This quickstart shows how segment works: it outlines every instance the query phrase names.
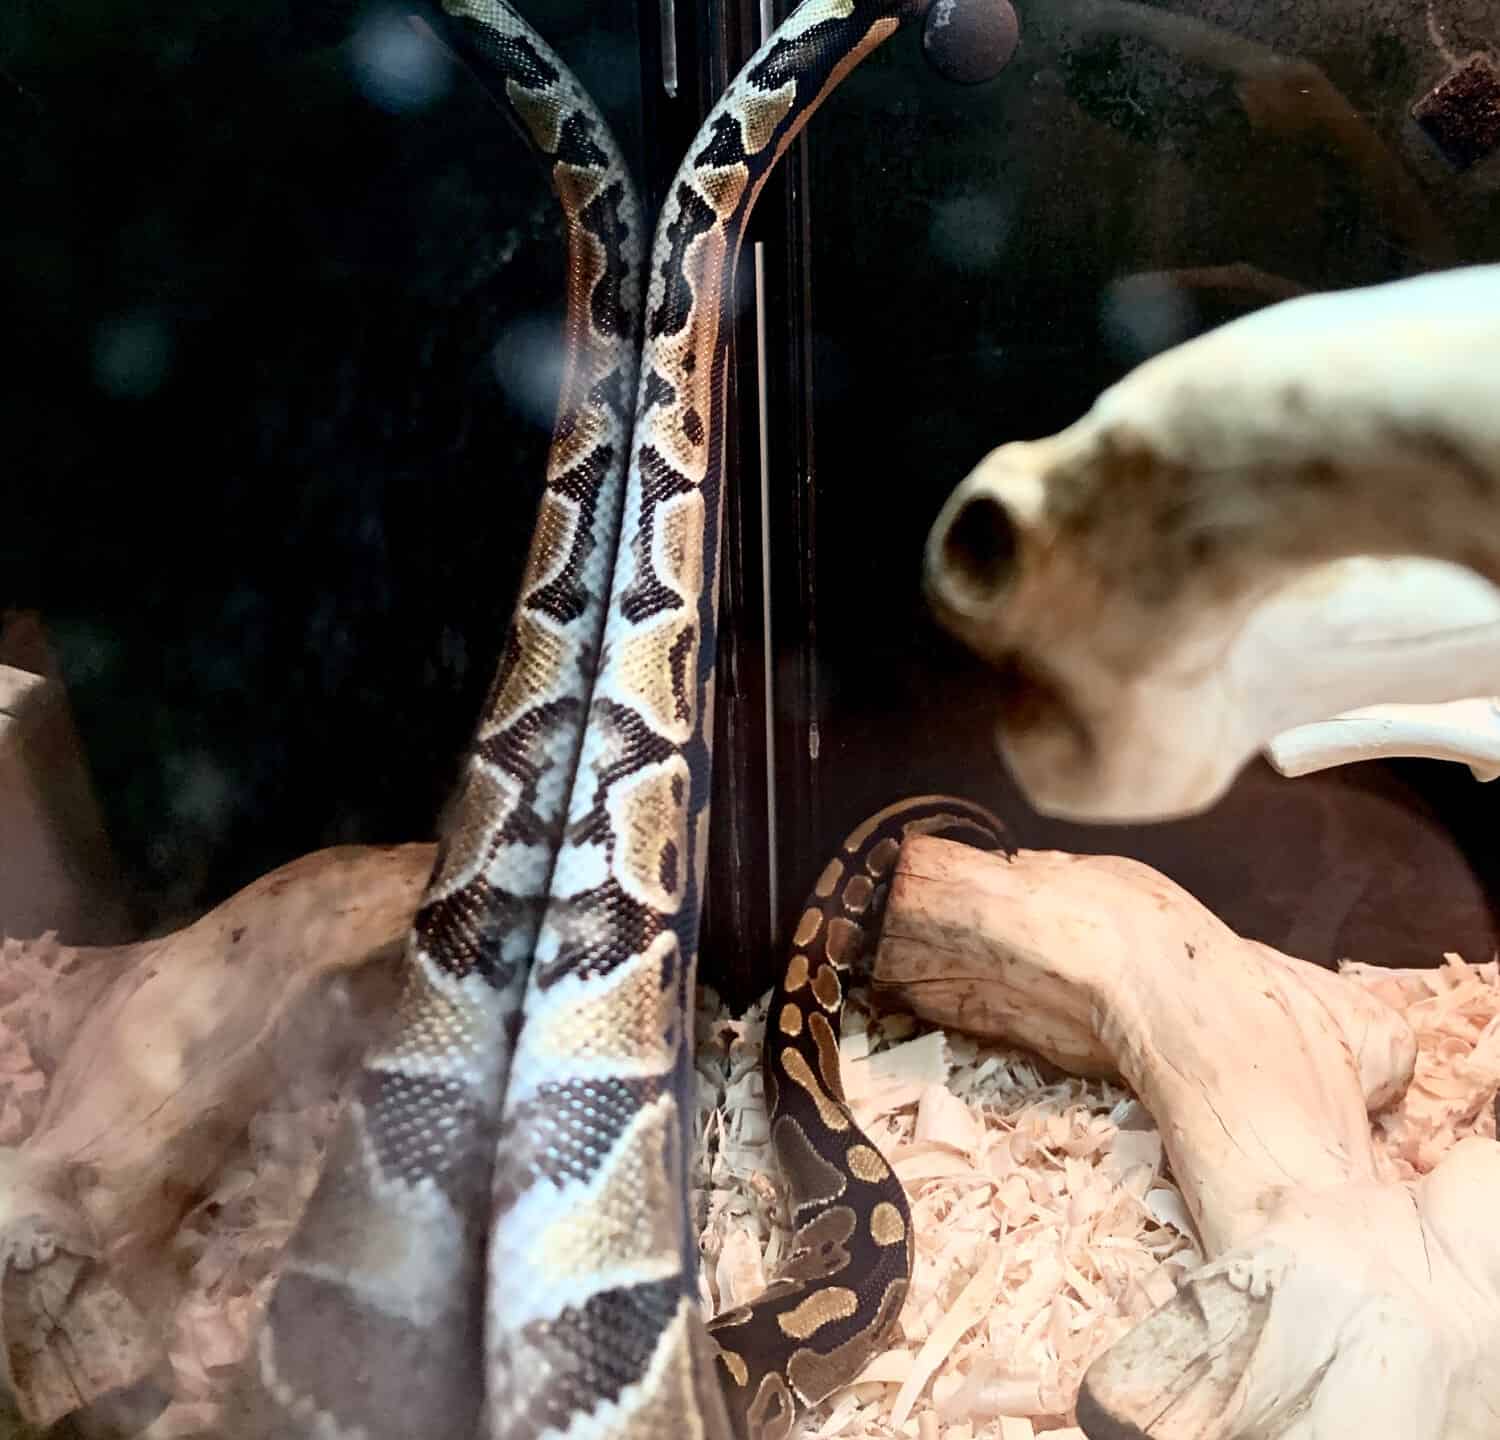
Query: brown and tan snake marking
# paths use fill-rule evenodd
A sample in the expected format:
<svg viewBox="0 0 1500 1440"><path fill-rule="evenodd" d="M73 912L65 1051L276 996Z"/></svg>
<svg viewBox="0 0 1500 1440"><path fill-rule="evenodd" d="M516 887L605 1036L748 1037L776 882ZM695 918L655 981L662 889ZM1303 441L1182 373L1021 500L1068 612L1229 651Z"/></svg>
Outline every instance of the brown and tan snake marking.
<svg viewBox="0 0 1500 1440"><path fill-rule="evenodd" d="M1004 845L1002 823L978 805L939 795L898 802L870 819L849 835L814 885L796 929L791 952L768 1008L763 1063L773 1142L788 1185L795 1233L790 1254L769 1289L753 1303L716 1317L708 1327L717 1343L733 1413L743 1416L740 1433L771 1440L788 1435L799 1407L821 1401L861 1369L886 1341L908 1290L913 1258L910 1211L899 1180L855 1123L843 1096L837 1041L846 983L881 924L889 872L907 835L932 834L990 849Z"/></svg>
<svg viewBox="0 0 1500 1440"><path fill-rule="evenodd" d="M729 324L736 262L749 213L776 161L842 77L930 0L808 0L779 26L712 108L669 190L655 231L620 539L611 528L630 369L638 221L618 153L593 107L542 42L500 0L445 0L495 88L548 158L571 238L567 370L543 511L518 610L443 854L412 938L409 986L392 1042L371 1058L276 1295L259 1350L259 1397L273 1417L258 1433L358 1440L427 1435L494 1440L605 1440L786 1435L798 1405L850 1380L896 1314L909 1267L909 1220L900 1190L841 1102L835 1041L844 983L905 821L889 813L858 833L801 927L780 1004L788 1029L773 1031L778 1135L798 1199L798 1261L757 1303L707 1331L698 1313L696 1237L688 1219L685 1158L692 1110L691 1019L709 794ZM992 822L971 806L944 800L933 813L986 835ZM491 1119L504 1093L490 1166ZM602 644L593 618L608 597ZM523 980L519 1033L508 1043Z"/></svg>
<svg viewBox="0 0 1500 1440"><path fill-rule="evenodd" d="M524 981L558 844L598 652L620 518L636 375L644 240L637 195L617 145L592 101L541 38L501 0L449 0L441 35L518 124L544 163L563 213L569 255L565 366L541 507L515 611L431 880L408 942L404 993L392 1038L369 1054L330 1151L324 1176L292 1244L258 1343L254 1374L227 1427L231 1435L350 1437L476 1434L482 1402L482 1269L495 1127Z"/></svg>
<svg viewBox="0 0 1500 1440"><path fill-rule="evenodd" d="M690 1028L708 815L728 349L737 256L750 211L778 158L841 78L905 22L923 16L928 0L806 0L763 44L712 109L669 188L653 241L625 513L601 659L562 849L530 973L497 1153L486 1323L490 1440L530 1440L534 1436L718 1436L727 1433L712 1347L698 1316L696 1237L688 1221L686 1168L693 1093ZM835 1287L855 1296L855 1309L835 1326L853 1345L843 1351L796 1343L803 1374L785 1375L780 1350L738 1350L757 1396L764 1375L779 1373L789 1396L823 1390L852 1378L868 1337L889 1322L897 1296L862 1283ZM750 1436L775 1437L791 1421L771 1414L769 1397L746 1421ZM850 1211L836 1206L821 1223L834 1232ZM832 996L832 975L807 979ZM814 1310L793 1323L811 1328Z"/></svg>

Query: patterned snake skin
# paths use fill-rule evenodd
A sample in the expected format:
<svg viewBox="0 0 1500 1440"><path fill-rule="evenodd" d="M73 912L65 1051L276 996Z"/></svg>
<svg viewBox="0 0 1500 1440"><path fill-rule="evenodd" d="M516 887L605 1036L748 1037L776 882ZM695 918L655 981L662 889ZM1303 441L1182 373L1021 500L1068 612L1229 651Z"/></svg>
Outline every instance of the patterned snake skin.
<svg viewBox="0 0 1500 1440"><path fill-rule="evenodd" d="M275 1295L244 1402L252 1433L358 1440L425 1434L498 1440L702 1437L780 1440L800 1408L850 1380L893 1323L910 1275L909 1216L899 1186L843 1106L835 1045L845 972L882 900L881 881L909 827L998 842L998 821L966 802L930 797L890 809L857 830L814 891L777 993L765 1054L776 1136L792 1185L798 1231L792 1265L757 1302L703 1326L686 1178L692 1119L691 1018L708 819L727 360L735 265L748 214L778 158L842 77L930 0L807 0L772 34L715 105L672 184L655 231L620 541L614 520L631 369L639 221L622 162L595 110L545 44L500 0L448 0L464 55L477 52L493 87L549 160L570 233L568 368L539 525L519 605L454 816L408 949L409 978L392 1042L370 1057ZM602 645L595 617L608 594Z"/></svg>
<svg viewBox="0 0 1500 1440"><path fill-rule="evenodd" d="M1005 845L1001 821L975 804L942 795L903 800L872 817L850 834L819 877L804 907L786 964L767 1011L763 1066L773 1144L790 1192L794 1240L774 1282L753 1303L716 1316L708 1328L720 1348L719 1359L740 1434L768 1439L790 1434L799 1406L820 1402L857 1375L887 1340L909 1290L913 1259L910 1211L902 1186L872 1143L858 1128L843 1096L837 1045L847 980L880 926L890 874L903 841L912 834L936 835L991 850Z"/></svg>
<svg viewBox="0 0 1500 1440"><path fill-rule="evenodd" d="M512 117L546 166L564 218L568 249L566 359L540 511L514 615L429 886L408 941L404 992L391 1040L368 1056L326 1162L324 1176L294 1239L259 1339L256 1377L244 1388L231 1434L344 1436L474 1435L481 1406L482 1269L494 1135L529 963L560 838L598 652L619 525L638 360L643 232L639 203L618 146L592 101L541 38L501 0L450 0L441 35Z"/></svg>

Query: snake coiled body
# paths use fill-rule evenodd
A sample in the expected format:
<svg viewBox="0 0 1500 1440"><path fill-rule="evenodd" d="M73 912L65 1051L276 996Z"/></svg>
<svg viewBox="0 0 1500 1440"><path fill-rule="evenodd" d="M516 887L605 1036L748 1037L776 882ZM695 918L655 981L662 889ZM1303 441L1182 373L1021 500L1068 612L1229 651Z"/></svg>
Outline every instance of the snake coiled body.
<svg viewBox="0 0 1500 1440"><path fill-rule="evenodd" d="M619 158L593 108L534 34L498 0L451 0L499 73L490 82L550 159L572 239L568 333L571 357L542 514L516 617L448 837L411 942L410 980L392 1043L372 1056L278 1291L260 1349L260 1385L279 1411L279 1432L342 1438L474 1433L475 1263L485 1251L482 1433L490 1440L653 1440L665 1436L780 1440L799 1408L851 1379L892 1324L910 1274L910 1221L899 1186L843 1106L835 1042L845 974L878 907L881 878L907 825L995 838L997 821L961 801L926 799L881 815L857 833L805 913L779 993L766 1053L776 1132L790 1174L799 1229L793 1265L759 1300L705 1327L699 1313L686 1175L692 1111L691 1021L708 818L728 349L735 268L747 218L777 160L840 79L929 0L807 0L771 35L713 108L668 191L652 247L623 515L614 546L608 499L621 441L636 222ZM609 596L597 667L591 617ZM493 1167L486 1145L501 1094Z"/></svg>

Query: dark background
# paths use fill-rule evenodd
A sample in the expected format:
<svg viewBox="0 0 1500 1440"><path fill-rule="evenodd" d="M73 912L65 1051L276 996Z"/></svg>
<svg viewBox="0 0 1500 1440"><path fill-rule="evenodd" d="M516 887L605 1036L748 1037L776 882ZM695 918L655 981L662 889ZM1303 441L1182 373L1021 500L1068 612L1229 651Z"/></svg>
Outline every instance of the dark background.
<svg viewBox="0 0 1500 1440"><path fill-rule="evenodd" d="M564 289L560 222L545 176L500 110L393 6L326 4L152 6L23 0L0 17L6 225L0 231L13 363L0 406L7 461L0 537L0 600L43 611L139 923L157 929L215 901L269 867L322 844L426 837L451 785L497 655L535 514L557 381L551 364ZM548 4L545 26L639 154L639 54L627 7Z"/></svg>
<svg viewBox="0 0 1500 1440"><path fill-rule="evenodd" d="M1282 8L1241 0L1177 0L1164 8L1265 48L1250 78L1158 45L1099 36L1057 4L1025 6L1017 57L994 83L962 90L932 74L914 44L893 40L850 77L810 126L809 211L816 573L802 605L814 618L820 759L798 779L816 803L796 867L802 877L781 903L786 924L825 851L863 814L908 789L952 788L993 805L1026 845L1129 854L1159 866L1238 930L1325 964L1343 956L1396 965L1435 963L1446 948L1485 960L1495 951L1496 796L1461 767L1429 762L1368 764L1290 781L1258 763L1210 815L1179 823L1134 829L1072 826L1033 815L993 759L991 679L930 622L917 589L922 539L953 484L996 444L1054 433L1086 410L1101 389L1163 343L1191 336L1262 301L1233 285L1191 285L1181 271L1249 265L1276 282L1316 290L1374 283L1449 264L1500 259L1500 154L1463 172L1449 165L1409 117L1409 107L1448 70L1447 51L1500 50L1500 10L1475 6L1332 0ZM1168 272L1179 284L1131 279ZM791 734L779 752L800 753Z"/></svg>
<svg viewBox="0 0 1500 1440"><path fill-rule="evenodd" d="M66 682L137 933L175 926L276 864L327 843L400 841L431 835L489 679L535 513L553 397L563 275L560 226L542 175L497 108L390 6L19 0L0 13L1 250L11 361L1 398L0 605L40 610ZM1018 54L997 81L965 91L931 73L913 36L898 36L844 83L768 192L752 228L766 265L777 823L767 823L754 371L748 304L736 359L741 530L731 529L714 860L703 968L745 994L768 977L773 871L783 925L828 848L867 812L908 791L952 788L999 807L1022 843L1131 853L1159 865L1238 928L1310 958L1430 963L1448 948L1486 959L1496 943L1491 795L1457 766L1368 766L1290 783L1256 768L1209 817L1140 831L1059 826L1030 815L992 757L990 678L926 618L915 584L925 530L951 487L991 446L1061 428L1138 358L1258 303L1242 286L1129 278L1236 264L1311 290L1371 282L1458 261L1500 258L1500 164L1451 168L1407 115L1458 53L1500 45L1500 19L1460 0L1418 6L1338 0L1274 9L1242 0L1190 0L1170 8L1317 68L1346 110L1300 111L1286 88L1247 92L1229 68L1075 25L1055 6L1025 8ZM749 5L677 3L682 93L660 92L657 6L537 0L527 12L595 94L656 198L704 99L754 35Z"/></svg>

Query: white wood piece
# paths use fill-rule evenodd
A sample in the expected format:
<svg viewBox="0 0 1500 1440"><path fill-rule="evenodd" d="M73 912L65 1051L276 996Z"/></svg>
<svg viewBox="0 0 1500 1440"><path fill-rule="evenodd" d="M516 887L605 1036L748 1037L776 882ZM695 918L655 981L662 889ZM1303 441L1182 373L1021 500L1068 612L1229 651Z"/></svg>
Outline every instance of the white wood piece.
<svg viewBox="0 0 1500 1440"><path fill-rule="evenodd" d="M1378 1178L1366 1110L1387 1102L1409 1082L1416 1044L1405 1020L1366 989L1236 935L1189 895L1150 867L1117 857L1022 851L1008 858L925 837L909 840L897 861L874 972L877 985L930 1021L1031 1048L1071 1070L1118 1072L1150 1109L1208 1257L1180 1291L1091 1365L1078 1400L1078 1420L1088 1434L1190 1440L1494 1440L1500 1407L1500 1232L1494 1224L1494 1196L1500 1193L1500 1143L1474 1137L1461 1142L1415 1185Z"/></svg>
<svg viewBox="0 0 1500 1440"><path fill-rule="evenodd" d="M0 759L0 936L34 937L52 930L73 943L104 943L125 939L131 924L121 894L120 879L61 680L52 672L40 619L32 615L0 615Z"/></svg>
<svg viewBox="0 0 1500 1440"><path fill-rule="evenodd" d="M7 732L13 733L27 703L40 695L47 683L45 678L10 665L0 664L0 746L4 745Z"/></svg>

